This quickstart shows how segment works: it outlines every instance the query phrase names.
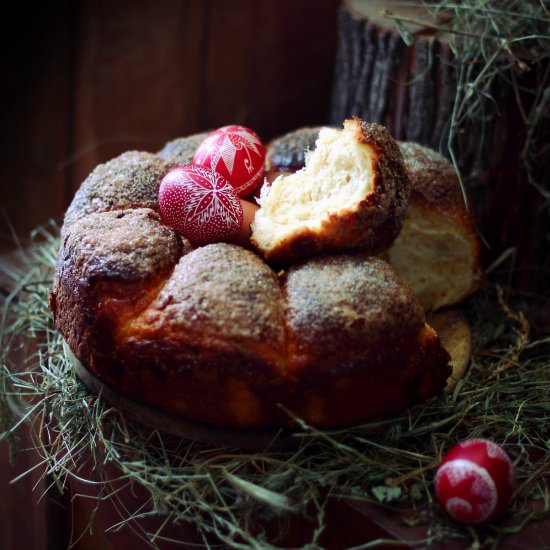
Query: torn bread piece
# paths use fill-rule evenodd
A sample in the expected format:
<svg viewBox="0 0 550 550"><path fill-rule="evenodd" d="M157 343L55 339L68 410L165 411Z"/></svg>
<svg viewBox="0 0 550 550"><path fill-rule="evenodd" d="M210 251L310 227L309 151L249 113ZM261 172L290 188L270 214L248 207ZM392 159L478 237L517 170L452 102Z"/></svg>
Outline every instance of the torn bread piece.
<svg viewBox="0 0 550 550"><path fill-rule="evenodd" d="M400 231L407 206L410 190L410 183L403 164L401 152L395 141L384 127L354 118L345 121L343 130L322 128L313 151L307 153L304 168L293 174L276 178L271 186L264 189L259 201L261 206L252 225L252 242L268 261L281 265L287 265L299 259L325 252L363 251L377 253L389 247Z"/></svg>

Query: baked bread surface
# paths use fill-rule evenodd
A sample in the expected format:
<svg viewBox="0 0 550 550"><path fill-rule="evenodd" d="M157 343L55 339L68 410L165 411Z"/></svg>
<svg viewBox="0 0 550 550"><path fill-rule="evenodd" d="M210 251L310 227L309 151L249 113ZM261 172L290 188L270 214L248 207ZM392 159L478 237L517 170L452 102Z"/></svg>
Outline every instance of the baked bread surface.
<svg viewBox="0 0 550 550"><path fill-rule="evenodd" d="M192 163L196 150L208 135L208 133L198 133L185 137L181 137L166 143L162 149L157 153L160 158L171 164L180 166Z"/></svg>
<svg viewBox="0 0 550 550"><path fill-rule="evenodd" d="M307 399L294 405L295 409L316 424L321 424L327 415L336 426L353 423L356 419L381 417L402 410L406 404L422 401L435 394L449 375L448 356L434 331L426 324L423 310L410 290L395 274L391 267L382 259L360 255L323 256L311 259L290 268L286 281L288 353L290 371L295 372Z"/></svg>
<svg viewBox="0 0 550 550"><path fill-rule="evenodd" d="M305 161L306 153L314 149L321 127L304 127L288 133L276 139L269 143L266 149L266 177L271 183L278 175L292 173L304 167Z"/></svg>
<svg viewBox="0 0 550 550"><path fill-rule="evenodd" d="M131 152L100 167L84 182L67 214L50 303L56 324L76 357L93 373L126 395L169 412L195 421L228 427L270 427L293 425L288 411L319 427L345 426L400 411L441 391L450 372L449 359L434 331L425 322L423 310L409 289L384 260L364 255L327 255L303 261L278 274L255 253L235 245L220 243L192 249L191 244L161 222L156 205L150 202L169 164L151 155ZM139 189L135 192L122 174L133 173ZM107 171L114 175L113 189L107 189ZM141 189L147 180L154 191ZM127 166L134 158L136 168Z"/></svg>

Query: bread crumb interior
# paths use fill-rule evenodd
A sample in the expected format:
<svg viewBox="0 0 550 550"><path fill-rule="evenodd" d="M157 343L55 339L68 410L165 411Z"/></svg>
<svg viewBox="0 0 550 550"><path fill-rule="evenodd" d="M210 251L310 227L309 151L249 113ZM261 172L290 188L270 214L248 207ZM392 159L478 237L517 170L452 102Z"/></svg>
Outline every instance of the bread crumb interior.
<svg viewBox="0 0 550 550"><path fill-rule="evenodd" d="M346 121L344 129L321 128L315 150L307 153L305 159L305 167L293 174L277 177L269 188L261 194L260 201L261 207L256 216L253 226L253 235L260 248L270 249L275 243L305 228L317 230L331 214L341 214L355 210L358 204L374 191L373 177L374 173L375 152L371 146L356 139L360 130L355 121Z"/></svg>
<svg viewBox="0 0 550 550"><path fill-rule="evenodd" d="M456 225L440 214L410 205L401 233L388 251L389 261L399 276L407 282L425 309L431 310L460 301L469 291L472 284L472 274L474 270L474 260L468 236L456 230Z"/></svg>

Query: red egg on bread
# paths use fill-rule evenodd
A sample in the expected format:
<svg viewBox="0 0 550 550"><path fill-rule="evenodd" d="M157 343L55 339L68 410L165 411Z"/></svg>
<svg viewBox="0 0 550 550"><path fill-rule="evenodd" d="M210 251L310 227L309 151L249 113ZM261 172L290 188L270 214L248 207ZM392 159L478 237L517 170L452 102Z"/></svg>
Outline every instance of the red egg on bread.
<svg viewBox="0 0 550 550"><path fill-rule="evenodd" d="M202 245L218 242L229 242L237 238L243 226L243 208L240 201L233 188L221 175L205 167L190 164L171 169L162 179L159 189L159 207L163 221L186 237L195 245Z"/></svg>
<svg viewBox="0 0 550 550"><path fill-rule="evenodd" d="M214 170L224 177L234 188L238 196L242 198L249 196L263 180L265 159L265 148L259 137L251 130L243 126L235 125L230 125L211 132L196 150L193 160L194 163Z"/></svg>

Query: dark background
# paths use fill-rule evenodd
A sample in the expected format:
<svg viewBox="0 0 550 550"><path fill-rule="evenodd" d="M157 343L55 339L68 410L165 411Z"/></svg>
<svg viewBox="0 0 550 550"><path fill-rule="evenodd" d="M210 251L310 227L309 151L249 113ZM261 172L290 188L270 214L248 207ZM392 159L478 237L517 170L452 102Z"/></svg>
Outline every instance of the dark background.
<svg viewBox="0 0 550 550"><path fill-rule="evenodd" d="M169 139L235 122L254 129L265 141L301 125L328 123L334 64L338 0L170 0L66 1L18 5L3 14L1 92L1 148L3 159L0 169L0 249L14 247L13 231L24 240L33 228L53 218L59 222L76 189L95 165L130 149L156 151Z"/></svg>

